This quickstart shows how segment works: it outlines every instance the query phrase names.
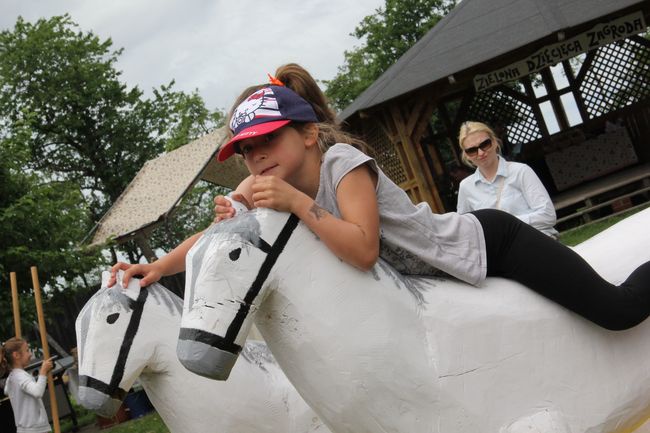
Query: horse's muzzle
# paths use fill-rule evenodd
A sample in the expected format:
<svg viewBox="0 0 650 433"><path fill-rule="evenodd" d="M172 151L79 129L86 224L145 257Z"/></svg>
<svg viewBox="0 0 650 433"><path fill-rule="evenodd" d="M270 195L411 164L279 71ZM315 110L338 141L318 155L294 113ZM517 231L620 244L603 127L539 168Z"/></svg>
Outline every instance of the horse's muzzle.
<svg viewBox="0 0 650 433"><path fill-rule="evenodd" d="M113 398L107 394L90 387L84 386L80 386L78 391L79 403L88 410L90 410L103 417L110 418L114 416L118 411L123 401Z"/></svg>
<svg viewBox="0 0 650 433"><path fill-rule="evenodd" d="M233 353L218 348L206 343L194 340L186 339L179 339L177 346L177 356L182 365L190 371L201 376L217 380L224 380L228 379L230 372L238 357L238 353Z"/></svg>

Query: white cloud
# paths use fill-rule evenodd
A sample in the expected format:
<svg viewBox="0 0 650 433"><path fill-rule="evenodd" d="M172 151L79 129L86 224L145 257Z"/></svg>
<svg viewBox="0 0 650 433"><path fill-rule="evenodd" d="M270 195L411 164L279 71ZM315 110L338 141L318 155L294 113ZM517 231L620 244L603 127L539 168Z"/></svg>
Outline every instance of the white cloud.
<svg viewBox="0 0 650 433"><path fill-rule="evenodd" d="M68 12L84 31L91 31L103 39L112 38L114 49L125 47L117 66L123 71L123 80L130 86L137 85L147 92L175 78L177 88L189 92L197 88L209 107L228 109L238 94L247 86L266 81L266 74L285 62L296 62L302 64L318 79L332 79L343 60L344 50L349 49L360 42L349 35L364 16L373 14L376 8L383 6L383 0L278 0L271 2L248 0L137 0L3 0L0 29L12 28L17 17L21 14L28 22Z"/></svg>

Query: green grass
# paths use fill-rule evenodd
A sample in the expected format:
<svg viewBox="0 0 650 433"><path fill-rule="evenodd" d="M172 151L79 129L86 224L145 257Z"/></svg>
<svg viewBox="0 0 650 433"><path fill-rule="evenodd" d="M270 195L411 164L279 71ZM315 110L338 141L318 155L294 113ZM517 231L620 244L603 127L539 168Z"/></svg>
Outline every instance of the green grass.
<svg viewBox="0 0 650 433"><path fill-rule="evenodd" d="M101 429L101 433L170 433L168 429L156 411L152 412L137 419L127 421L110 428ZM78 404L71 398L70 400L77 417L78 427L80 428L97 422L97 418L95 413L86 409ZM61 433L68 433L73 431L73 424L71 419L68 418L60 421Z"/></svg>
<svg viewBox="0 0 650 433"><path fill-rule="evenodd" d="M561 233L559 237L560 242L564 243L565 245L574 246L586 240L629 216L646 208L650 205L645 205L636 209L630 210L614 216L608 217L598 221L584 225L574 229Z"/></svg>
<svg viewBox="0 0 650 433"><path fill-rule="evenodd" d="M74 399L70 396L70 401L77 418L77 423L79 428L87 425L92 424L96 421L96 415L92 412L77 404ZM73 432L73 424L71 419L67 418L68 419L61 420L60 424L61 432L64 433Z"/></svg>
<svg viewBox="0 0 650 433"><path fill-rule="evenodd" d="M128 421L108 429L102 430L102 432L109 433L169 433L169 431L160 417L157 413L154 411L137 419Z"/></svg>

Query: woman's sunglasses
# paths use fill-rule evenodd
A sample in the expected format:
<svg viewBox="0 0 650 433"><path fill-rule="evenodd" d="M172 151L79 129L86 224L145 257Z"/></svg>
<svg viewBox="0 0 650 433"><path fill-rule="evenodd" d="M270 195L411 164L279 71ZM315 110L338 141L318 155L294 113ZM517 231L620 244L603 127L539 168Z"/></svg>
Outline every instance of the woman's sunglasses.
<svg viewBox="0 0 650 433"><path fill-rule="evenodd" d="M464 152L469 156L474 156L478 154L479 149L485 152L486 151L490 149L492 145L492 140L491 138L487 138L480 143L476 146L467 148L464 148Z"/></svg>

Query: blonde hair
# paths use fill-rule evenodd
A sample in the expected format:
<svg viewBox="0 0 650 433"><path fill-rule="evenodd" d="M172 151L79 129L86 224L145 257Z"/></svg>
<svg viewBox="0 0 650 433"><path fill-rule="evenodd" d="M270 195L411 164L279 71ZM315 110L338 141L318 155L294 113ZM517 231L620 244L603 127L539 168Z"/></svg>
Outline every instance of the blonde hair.
<svg viewBox="0 0 650 433"><path fill-rule="evenodd" d="M26 340L17 337L13 337L8 340L4 343L0 349L0 377L4 375L7 371L13 369L13 353L18 352L21 350L24 344L27 344Z"/></svg>
<svg viewBox="0 0 650 433"><path fill-rule="evenodd" d="M468 135L478 132L484 132L488 134L497 147L497 152L501 154L501 140L497 138L493 130L485 123L474 121L467 121L462 123L459 131L458 142L461 152L461 158L463 163L475 169L475 166L467 156L462 145Z"/></svg>
<svg viewBox="0 0 650 433"><path fill-rule="evenodd" d="M332 109L325 95L309 72L301 66L295 63L289 63L276 68L275 78L282 82L285 86L293 91L311 105L319 121L318 126L318 146L321 153L325 153L331 146L337 143L347 143L364 152L368 149L364 141L343 131L336 121L336 114ZM256 91L270 84L259 84L246 88L235 101L228 115L229 121L237 107L249 96ZM292 122L290 126L302 131L303 124ZM230 135L228 139L232 138L232 132L229 128Z"/></svg>

